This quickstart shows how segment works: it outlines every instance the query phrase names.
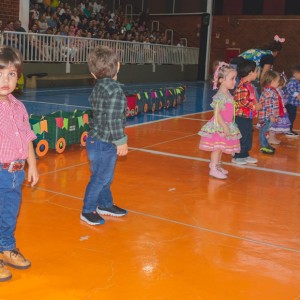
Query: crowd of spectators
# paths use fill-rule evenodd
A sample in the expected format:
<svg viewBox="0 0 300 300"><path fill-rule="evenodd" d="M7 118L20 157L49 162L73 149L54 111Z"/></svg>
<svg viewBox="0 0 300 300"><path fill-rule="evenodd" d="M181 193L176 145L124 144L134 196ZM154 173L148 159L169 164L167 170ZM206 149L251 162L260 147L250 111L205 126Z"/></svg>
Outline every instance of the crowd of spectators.
<svg viewBox="0 0 300 300"><path fill-rule="evenodd" d="M31 2L30 13L30 18L28 32L49 34L58 35L94 38L111 40L132 41L144 43L151 43L167 45L171 45L171 40L166 37L164 32L160 32L155 30L151 31L149 15L148 11L141 12L137 17L126 16L122 6L118 7L115 11L109 11L107 4L104 0L88 1L90 0L80 1L76 1L80 3L76 7L72 7L67 1L40 1L36 0ZM9 22L4 30L11 31L20 27L19 21L15 22Z"/></svg>

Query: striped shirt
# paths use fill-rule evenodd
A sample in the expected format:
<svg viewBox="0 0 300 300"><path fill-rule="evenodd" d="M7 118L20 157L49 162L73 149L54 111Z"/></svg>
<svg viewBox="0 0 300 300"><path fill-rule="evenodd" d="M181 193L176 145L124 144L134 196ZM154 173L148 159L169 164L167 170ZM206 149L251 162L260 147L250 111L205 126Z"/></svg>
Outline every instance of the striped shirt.
<svg viewBox="0 0 300 300"><path fill-rule="evenodd" d="M290 104L296 106L300 106L300 102L297 98L297 97L300 93L300 83L296 78L292 77L288 82L286 85L286 90L287 100L287 104Z"/></svg>
<svg viewBox="0 0 300 300"><path fill-rule="evenodd" d="M18 101L11 93L8 97L8 101L0 101L0 163L8 163L20 159L27 159L28 157L29 143L36 138L35 134L31 129L29 122L28 114L22 102Z"/></svg>

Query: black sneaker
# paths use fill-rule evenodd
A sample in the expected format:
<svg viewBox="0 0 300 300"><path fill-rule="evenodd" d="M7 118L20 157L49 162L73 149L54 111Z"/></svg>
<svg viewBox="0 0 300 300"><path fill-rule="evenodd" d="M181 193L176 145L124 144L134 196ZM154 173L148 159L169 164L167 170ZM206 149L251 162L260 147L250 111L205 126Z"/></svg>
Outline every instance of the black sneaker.
<svg viewBox="0 0 300 300"><path fill-rule="evenodd" d="M94 212L88 213L83 213L80 215L80 219L84 221L90 225L101 225L105 223L105 221L95 210Z"/></svg>
<svg viewBox="0 0 300 300"><path fill-rule="evenodd" d="M296 138L294 137L299 137L299 134L293 131L289 132L285 134L287 137Z"/></svg>
<svg viewBox="0 0 300 300"><path fill-rule="evenodd" d="M275 153L276 148L275 148L270 145L269 145L266 147L274 151Z"/></svg>
<svg viewBox="0 0 300 300"><path fill-rule="evenodd" d="M97 207L97 213L101 215L106 215L110 216L119 217L127 215L128 211L118 207L119 206L113 205L112 207L108 208L103 208Z"/></svg>

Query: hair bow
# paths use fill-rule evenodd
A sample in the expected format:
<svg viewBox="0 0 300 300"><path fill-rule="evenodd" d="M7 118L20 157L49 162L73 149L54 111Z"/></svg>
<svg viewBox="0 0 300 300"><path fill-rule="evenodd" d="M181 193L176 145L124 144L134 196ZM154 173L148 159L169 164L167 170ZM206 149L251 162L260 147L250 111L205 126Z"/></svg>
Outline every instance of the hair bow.
<svg viewBox="0 0 300 300"><path fill-rule="evenodd" d="M214 73L213 82L213 90L215 90L218 88L217 84L218 86L219 73L220 69L224 66L228 66L230 65L224 62L219 62L219 63Z"/></svg>
<svg viewBox="0 0 300 300"><path fill-rule="evenodd" d="M280 75L281 79L282 77L285 83L287 82L287 75L286 77L284 70Z"/></svg>
<svg viewBox="0 0 300 300"><path fill-rule="evenodd" d="M275 34L274 39L276 42L284 43L285 42L285 38L280 38L277 34L276 36Z"/></svg>

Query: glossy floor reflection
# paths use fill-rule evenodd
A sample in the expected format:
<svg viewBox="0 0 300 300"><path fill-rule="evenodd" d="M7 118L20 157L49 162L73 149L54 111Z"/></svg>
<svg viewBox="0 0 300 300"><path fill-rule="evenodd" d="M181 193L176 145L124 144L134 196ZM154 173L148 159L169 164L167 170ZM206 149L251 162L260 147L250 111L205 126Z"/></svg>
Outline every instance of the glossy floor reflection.
<svg viewBox="0 0 300 300"><path fill-rule="evenodd" d="M260 160L256 166L237 167L231 164L230 156L224 156L225 167L231 172L228 181L215 180L208 176L209 153L198 150L199 139L198 130L210 116L211 112L196 113L159 119L152 123L136 124L127 128L131 150L127 157L118 160L113 187L116 203L129 210L128 216L118 219L107 217L105 226L92 227L79 220L84 192L90 173L85 149L75 145L59 155L52 151L38 161L41 177L37 188L31 189L25 182L22 206L16 231L18 246L32 262L32 268L25 271L13 270L13 280L0 285L0 299L93 299L159 300L163 299L212 300L279 300L298 299L300 295L300 165L300 139L290 139L280 136L283 145L277 146L275 157L258 153L258 131L254 130L254 147L252 154ZM295 129L300 129L300 114Z"/></svg>

